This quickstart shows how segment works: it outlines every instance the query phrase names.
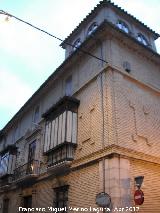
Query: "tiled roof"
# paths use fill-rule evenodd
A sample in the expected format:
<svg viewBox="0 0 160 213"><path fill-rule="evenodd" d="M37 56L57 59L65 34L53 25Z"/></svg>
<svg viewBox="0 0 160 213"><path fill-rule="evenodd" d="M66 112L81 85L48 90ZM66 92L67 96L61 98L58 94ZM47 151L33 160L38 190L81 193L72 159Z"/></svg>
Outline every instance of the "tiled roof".
<svg viewBox="0 0 160 213"><path fill-rule="evenodd" d="M158 39L156 38L160 37L160 35L154 31L142 22L139 20L134 16L130 14L125 10L119 6L115 4L109 0L103 0L99 2L91 11L79 24L69 35L61 44L60 46L64 47L63 46L63 45L75 32L89 17L90 16L91 16L96 13L99 9L105 5L105 6L110 5L124 13L133 19L137 22L145 27L155 35L155 39Z"/></svg>

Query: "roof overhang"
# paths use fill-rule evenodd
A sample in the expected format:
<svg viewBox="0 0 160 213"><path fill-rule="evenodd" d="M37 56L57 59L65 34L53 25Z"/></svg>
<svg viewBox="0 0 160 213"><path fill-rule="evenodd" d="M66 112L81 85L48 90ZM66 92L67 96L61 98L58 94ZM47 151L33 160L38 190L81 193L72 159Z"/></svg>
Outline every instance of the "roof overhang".
<svg viewBox="0 0 160 213"><path fill-rule="evenodd" d="M89 19L93 16L103 7L111 7L126 15L131 19L133 20L138 24L139 24L151 33L153 34L155 40L160 37L160 34L157 33L150 28L142 22L137 19L137 18L130 14L126 11L117 5L113 3L109 0L103 0L99 2L100 3L96 5L93 9L79 24L69 35L60 45L61 47L65 49L65 46L68 45L69 42L71 37L75 35L82 27L86 23L87 23Z"/></svg>

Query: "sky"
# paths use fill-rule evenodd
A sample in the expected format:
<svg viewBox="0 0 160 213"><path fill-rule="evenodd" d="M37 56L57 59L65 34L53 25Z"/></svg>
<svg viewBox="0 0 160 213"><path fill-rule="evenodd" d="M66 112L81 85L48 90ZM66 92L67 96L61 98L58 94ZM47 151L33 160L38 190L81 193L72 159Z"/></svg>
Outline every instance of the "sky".
<svg viewBox="0 0 160 213"><path fill-rule="evenodd" d="M55 39L28 26L12 18L8 19L5 15L0 15L0 130L4 127L14 115L24 104L29 98L40 86L54 71L64 60L64 50L59 46L60 42ZM64 40L70 33L94 7L100 0L22 0L0 0L0 10L3 10L35 25ZM141 21L160 34L160 0L113 0L113 2L129 12ZM160 53L160 39L158 39L156 43L158 53Z"/></svg>

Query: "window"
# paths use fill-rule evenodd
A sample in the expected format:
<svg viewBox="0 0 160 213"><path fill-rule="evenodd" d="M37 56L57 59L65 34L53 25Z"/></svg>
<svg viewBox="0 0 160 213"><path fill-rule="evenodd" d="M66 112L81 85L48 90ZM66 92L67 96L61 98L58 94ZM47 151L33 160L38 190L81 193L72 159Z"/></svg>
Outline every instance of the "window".
<svg viewBox="0 0 160 213"><path fill-rule="evenodd" d="M28 174L32 174L34 168L33 168L35 157L36 144L36 140L32 142L29 146L28 160L27 171Z"/></svg>
<svg viewBox="0 0 160 213"><path fill-rule="evenodd" d="M0 179L3 176L8 175L12 175L13 173L13 171L15 168L16 155L17 149L15 145L8 145L4 151L5 152L1 153L0 158Z"/></svg>
<svg viewBox="0 0 160 213"><path fill-rule="evenodd" d="M73 151L75 150L77 142L77 114L78 108L80 101L73 97L67 96L65 96L62 98L43 115L43 116L46 120L44 139L44 150L43 150L46 155L49 155L48 163L49 165L54 164L58 161L66 160L67 159L71 160L73 157ZM53 154L54 152L54 158L52 158L52 154L48 154L52 152Z"/></svg>
<svg viewBox="0 0 160 213"><path fill-rule="evenodd" d="M9 207L9 199L7 198L6 197L3 201L3 213L8 213Z"/></svg>
<svg viewBox="0 0 160 213"><path fill-rule="evenodd" d="M32 196L25 196L27 197L23 197L23 207L26 208L32 208ZM28 210L27 212L29 212Z"/></svg>
<svg viewBox="0 0 160 213"><path fill-rule="evenodd" d="M13 139L12 137L13 143L17 141L15 140L18 140L20 136L20 124L18 124L15 128L13 134Z"/></svg>
<svg viewBox="0 0 160 213"><path fill-rule="evenodd" d="M30 161L35 160L35 156L36 144L36 140L35 140L30 144L29 145L29 151L28 158L28 162L32 162Z"/></svg>
<svg viewBox="0 0 160 213"><path fill-rule="evenodd" d="M137 37L137 40L146 46L148 45L148 42L144 35L143 35L139 33Z"/></svg>
<svg viewBox="0 0 160 213"><path fill-rule="evenodd" d="M91 23L91 25L88 29L87 34L87 36L89 36L97 29L98 25L95 21L92 25Z"/></svg>
<svg viewBox="0 0 160 213"><path fill-rule="evenodd" d="M34 111L33 119L33 123L36 123L34 124L38 123L39 117L39 106L37 106Z"/></svg>
<svg viewBox="0 0 160 213"><path fill-rule="evenodd" d="M72 76L70 76L66 79L65 84L65 95L67 96L71 96L72 94Z"/></svg>
<svg viewBox="0 0 160 213"><path fill-rule="evenodd" d="M69 186L67 185L59 187L58 187L54 189L55 193L55 207L58 208L64 208L66 207L67 209L68 205L68 190ZM66 212L64 211L59 211L62 212Z"/></svg>
<svg viewBox="0 0 160 213"><path fill-rule="evenodd" d="M0 176L2 176L6 174L7 174L9 161L9 153L10 152L6 153L1 157L0 164Z"/></svg>
<svg viewBox="0 0 160 213"><path fill-rule="evenodd" d="M118 21L117 26L117 27L126 33L129 33L129 29L127 25L127 24L122 21Z"/></svg>
<svg viewBox="0 0 160 213"><path fill-rule="evenodd" d="M74 47L73 46L73 51L74 51L81 45L81 41L80 38L76 40L73 45Z"/></svg>

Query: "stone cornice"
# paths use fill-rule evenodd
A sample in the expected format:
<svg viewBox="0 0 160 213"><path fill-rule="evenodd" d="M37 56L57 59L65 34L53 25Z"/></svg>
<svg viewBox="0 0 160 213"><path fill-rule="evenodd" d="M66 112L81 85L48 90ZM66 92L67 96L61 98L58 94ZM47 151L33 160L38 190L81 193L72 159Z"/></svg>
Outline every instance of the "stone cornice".
<svg viewBox="0 0 160 213"><path fill-rule="evenodd" d="M160 165L160 157L156 157L151 155L142 153L135 150L130 149L118 146L113 144L114 145L106 146L102 151L102 149L98 151L88 155L79 159L74 160L71 167L72 170L76 170L76 169L97 163L103 159L101 158L111 158L111 157L116 155L125 158L138 160Z"/></svg>

